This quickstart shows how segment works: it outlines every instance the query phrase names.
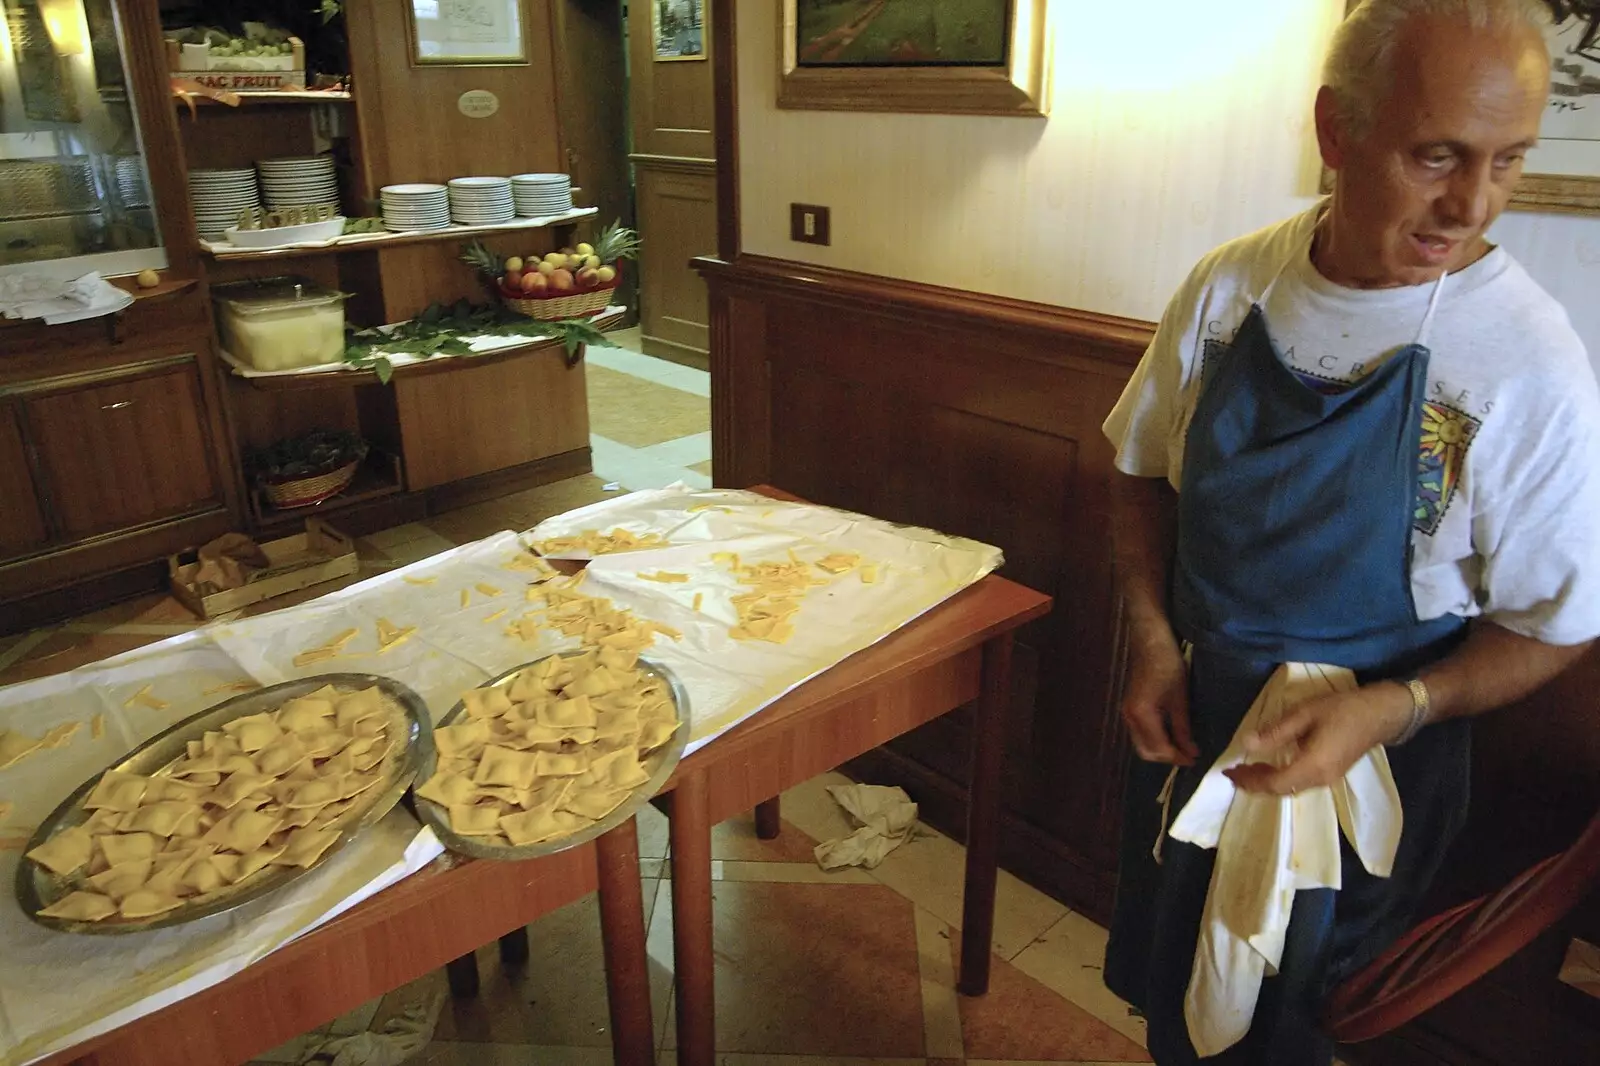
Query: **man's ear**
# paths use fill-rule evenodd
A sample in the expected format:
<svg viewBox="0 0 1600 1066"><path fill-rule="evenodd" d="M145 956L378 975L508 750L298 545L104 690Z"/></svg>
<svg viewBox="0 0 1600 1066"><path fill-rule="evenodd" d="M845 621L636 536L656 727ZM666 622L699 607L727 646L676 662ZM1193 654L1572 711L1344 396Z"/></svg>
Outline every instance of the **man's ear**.
<svg viewBox="0 0 1600 1066"><path fill-rule="evenodd" d="M1316 131L1323 164L1330 170L1337 171L1343 166L1349 148L1349 138L1332 89L1327 86L1322 86L1317 96L1314 111Z"/></svg>

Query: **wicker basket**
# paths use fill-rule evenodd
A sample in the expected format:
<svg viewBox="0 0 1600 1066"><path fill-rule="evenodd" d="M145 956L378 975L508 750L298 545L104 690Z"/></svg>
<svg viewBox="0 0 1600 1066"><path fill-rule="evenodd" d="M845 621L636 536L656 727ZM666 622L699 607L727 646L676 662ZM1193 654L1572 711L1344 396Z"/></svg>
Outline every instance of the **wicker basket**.
<svg viewBox="0 0 1600 1066"><path fill-rule="evenodd" d="M358 458L331 472L313 477L275 483L262 483L261 488L271 504L277 509L288 509L311 506L333 497L344 491L353 481L362 461Z"/></svg>
<svg viewBox="0 0 1600 1066"><path fill-rule="evenodd" d="M540 321L553 321L592 315L609 306L611 297L618 285L614 282L607 287L564 295L533 298L503 298L506 306L517 313Z"/></svg>

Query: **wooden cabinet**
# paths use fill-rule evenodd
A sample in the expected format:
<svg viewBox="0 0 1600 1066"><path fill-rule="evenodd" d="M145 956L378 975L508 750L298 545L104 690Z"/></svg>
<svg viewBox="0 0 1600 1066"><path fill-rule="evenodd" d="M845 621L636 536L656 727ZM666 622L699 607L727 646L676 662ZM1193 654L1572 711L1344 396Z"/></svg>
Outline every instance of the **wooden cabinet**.
<svg viewBox="0 0 1600 1066"><path fill-rule="evenodd" d="M46 542L48 533L40 507L19 422L16 404L0 401L0 559L22 554Z"/></svg>
<svg viewBox="0 0 1600 1066"><path fill-rule="evenodd" d="M71 378L31 384L21 393L29 435L36 450L44 494L61 540L74 541L220 505L221 495L201 417L203 407L197 370L192 355L175 362L92 376L86 381Z"/></svg>

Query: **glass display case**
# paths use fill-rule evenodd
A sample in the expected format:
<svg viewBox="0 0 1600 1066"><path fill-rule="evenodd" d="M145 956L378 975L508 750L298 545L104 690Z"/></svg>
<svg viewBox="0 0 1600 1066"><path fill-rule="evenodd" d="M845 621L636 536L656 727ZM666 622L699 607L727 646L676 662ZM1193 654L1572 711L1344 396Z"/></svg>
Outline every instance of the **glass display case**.
<svg viewBox="0 0 1600 1066"><path fill-rule="evenodd" d="M5 25L0 28L0 273L24 272L71 278L96 270L106 274L121 274L167 265L123 58L123 39L112 0L0 0Z"/></svg>

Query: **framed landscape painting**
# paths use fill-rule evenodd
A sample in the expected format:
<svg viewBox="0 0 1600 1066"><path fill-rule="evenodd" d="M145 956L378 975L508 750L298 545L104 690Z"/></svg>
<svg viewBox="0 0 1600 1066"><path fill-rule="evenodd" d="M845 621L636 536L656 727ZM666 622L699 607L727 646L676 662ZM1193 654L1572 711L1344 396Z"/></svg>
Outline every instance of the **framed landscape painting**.
<svg viewBox="0 0 1600 1066"><path fill-rule="evenodd" d="M706 0L650 0L655 62L706 60Z"/></svg>
<svg viewBox="0 0 1600 1066"><path fill-rule="evenodd" d="M1043 116L1047 111L1046 0L783 0L780 50L782 67L778 106L786 108Z"/></svg>
<svg viewBox="0 0 1600 1066"><path fill-rule="evenodd" d="M1541 126L1540 143L1527 157L1524 173L1511 200L1512 208L1600 215L1600 0L1544 0L1554 19L1545 33L1552 61L1551 91ZM1331 191L1334 175L1324 169L1322 192ZM1348 0L1347 13L1357 7L1360 0Z"/></svg>

